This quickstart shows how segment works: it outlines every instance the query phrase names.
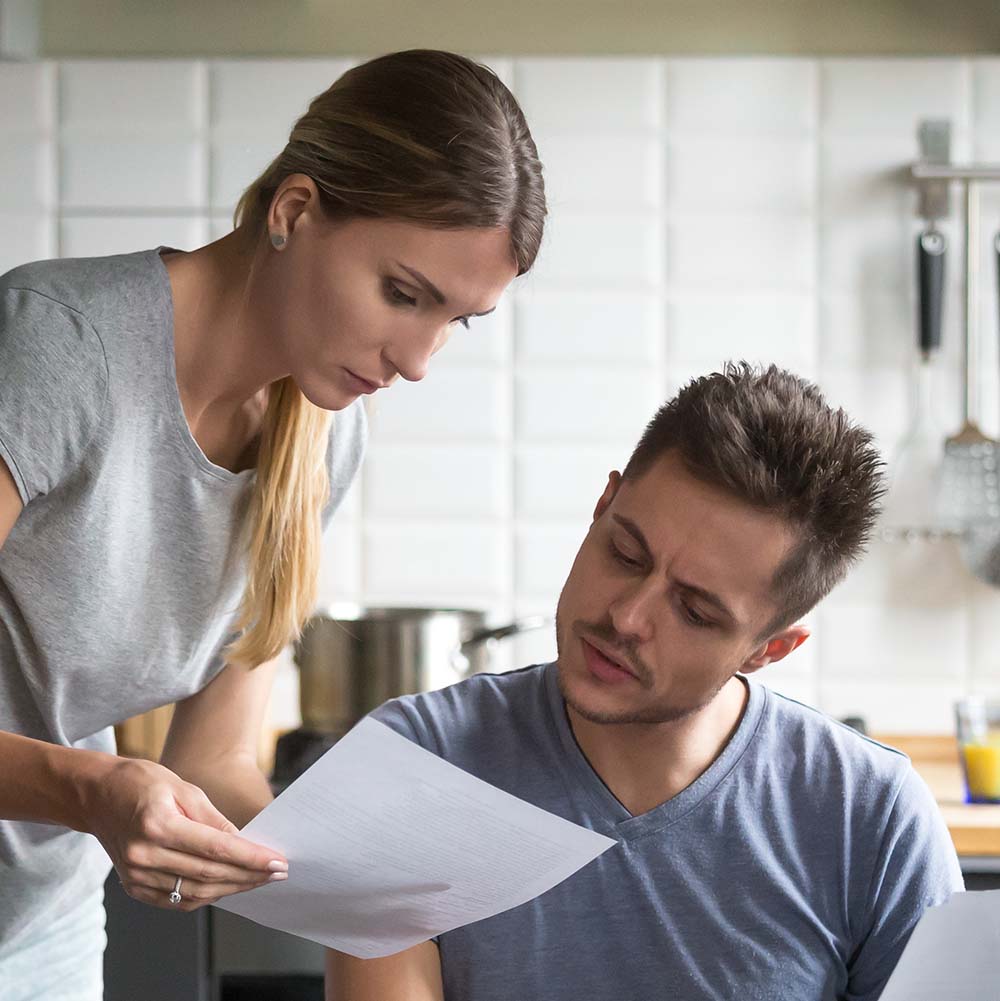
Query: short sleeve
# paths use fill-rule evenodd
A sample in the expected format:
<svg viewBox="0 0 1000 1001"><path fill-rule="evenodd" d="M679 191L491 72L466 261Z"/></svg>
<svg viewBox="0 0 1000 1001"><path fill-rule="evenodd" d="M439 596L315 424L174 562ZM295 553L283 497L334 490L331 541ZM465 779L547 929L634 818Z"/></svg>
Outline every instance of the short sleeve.
<svg viewBox="0 0 1000 1001"><path fill-rule="evenodd" d="M322 515L322 525L325 530L347 493L361 465L366 451L368 434L367 418L363 402L359 397L352 405L333 415L327 455L330 489L330 496Z"/></svg>
<svg viewBox="0 0 1000 1001"><path fill-rule="evenodd" d="M411 711L406 699L396 698L384 703L370 713L369 717L385 725L407 739L427 749L429 742L419 714Z"/></svg>
<svg viewBox="0 0 1000 1001"><path fill-rule="evenodd" d="M50 492L79 465L100 421L107 395L108 372L100 337L82 314L36 291L0 286L0 456L10 469L23 503Z"/></svg>
<svg viewBox="0 0 1000 1001"><path fill-rule="evenodd" d="M914 928L927 908L944 903L954 893L965 889L956 852L944 821L929 789L916 772L908 766L892 806L883 835L869 894L868 929L850 964L848 990L844 1001L876 1001L880 996Z"/></svg>

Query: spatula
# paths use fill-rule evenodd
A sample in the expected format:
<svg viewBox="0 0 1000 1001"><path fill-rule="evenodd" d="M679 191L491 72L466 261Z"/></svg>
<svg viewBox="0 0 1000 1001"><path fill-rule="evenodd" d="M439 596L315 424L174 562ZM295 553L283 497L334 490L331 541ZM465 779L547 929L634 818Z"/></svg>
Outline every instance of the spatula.
<svg viewBox="0 0 1000 1001"><path fill-rule="evenodd" d="M971 571L982 580L996 587L1000 587L1000 518L994 513L993 517L985 518L968 525L963 536L961 548L963 560ZM1000 302L1000 232L994 238L993 246L998 287L998 302ZM1000 446L994 446L994 469L1000 459Z"/></svg>
<svg viewBox="0 0 1000 1001"><path fill-rule="evenodd" d="M966 183L965 254L965 352L964 423L958 431L946 440L941 475L940 509L941 521L948 526L964 532L979 524L1000 519L1000 481L997 469L997 442L983 433L979 425L979 343L977 326L979 286L979 194L977 184L971 180Z"/></svg>

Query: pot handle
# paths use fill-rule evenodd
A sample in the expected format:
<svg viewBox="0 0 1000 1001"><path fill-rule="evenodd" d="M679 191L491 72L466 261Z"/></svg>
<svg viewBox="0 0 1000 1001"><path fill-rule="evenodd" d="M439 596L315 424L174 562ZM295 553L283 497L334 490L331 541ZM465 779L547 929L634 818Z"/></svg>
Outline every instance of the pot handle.
<svg viewBox="0 0 1000 1001"><path fill-rule="evenodd" d="M500 627L485 629L475 632L452 653L452 666L462 677L468 677L471 669L471 661L467 654L469 650L491 640L500 640L527 631L547 626L553 623L552 617L542 616L532 616L521 619Z"/></svg>
<svg viewBox="0 0 1000 1001"><path fill-rule="evenodd" d="M463 653L470 648L491 640L501 640L520 633L551 625L553 621L551 617L538 615L523 618L500 627L481 630L474 633L462 643L461 649Z"/></svg>

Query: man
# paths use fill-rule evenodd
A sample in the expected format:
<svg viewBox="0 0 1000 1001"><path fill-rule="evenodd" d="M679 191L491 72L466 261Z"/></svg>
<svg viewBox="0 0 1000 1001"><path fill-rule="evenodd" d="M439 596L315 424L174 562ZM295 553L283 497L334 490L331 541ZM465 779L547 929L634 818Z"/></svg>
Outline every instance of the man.
<svg viewBox="0 0 1000 1001"><path fill-rule="evenodd" d="M799 620L840 581L866 545L883 489L881 462L868 433L828 406L816 388L785 371L734 366L693 382L655 415L622 474L612 473L558 602L558 661L503 675L481 675L442 691L402 698L382 706L374 716L426 748L496 786L619 842L580 872L535 900L389 958L365 961L329 953L328 997L337 1001L724 1001L876 1001L923 910L963 888L955 851L933 799L904 756L746 678L795 650L809 635Z"/></svg>

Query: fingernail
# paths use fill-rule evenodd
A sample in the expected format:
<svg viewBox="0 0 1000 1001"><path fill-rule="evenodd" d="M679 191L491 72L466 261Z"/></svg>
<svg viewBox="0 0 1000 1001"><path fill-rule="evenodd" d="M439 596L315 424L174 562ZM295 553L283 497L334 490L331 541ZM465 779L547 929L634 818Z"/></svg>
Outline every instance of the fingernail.
<svg viewBox="0 0 1000 1001"><path fill-rule="evenodd" d="M288 873L288 863L276 860L273 860L268 863L267 868L268 871L276 873Z"/></svg>
<svg viewBox="0 0 1000 1001"><path fill-rule="evenodd" d="M274 882L286 880L288 879L288 872L276 872L268 877L268 882Z"/></svg>

